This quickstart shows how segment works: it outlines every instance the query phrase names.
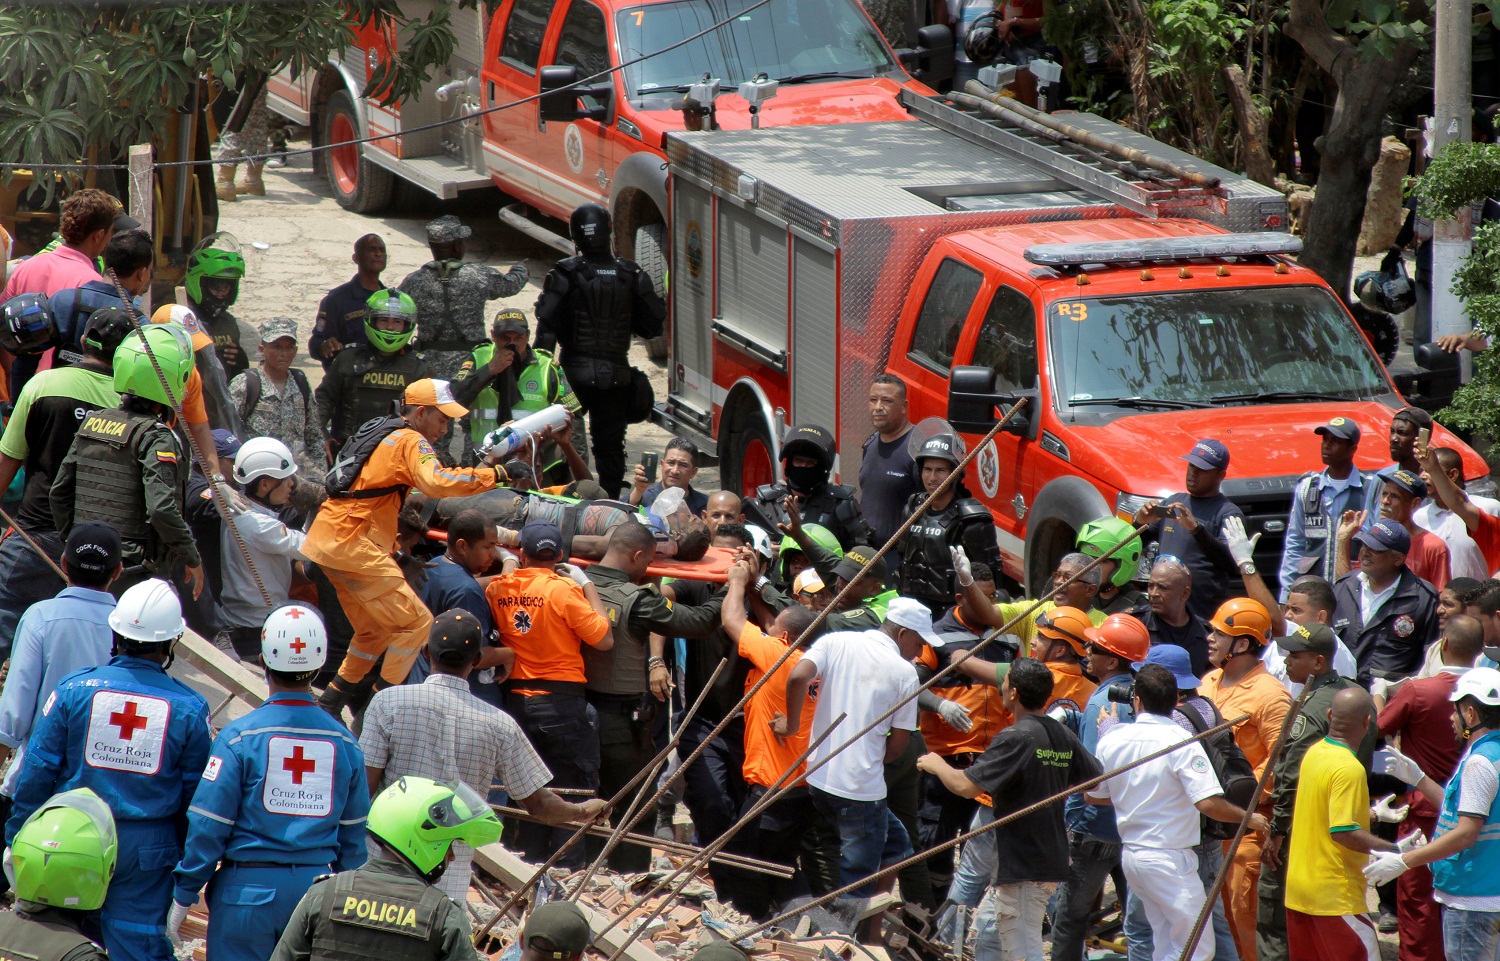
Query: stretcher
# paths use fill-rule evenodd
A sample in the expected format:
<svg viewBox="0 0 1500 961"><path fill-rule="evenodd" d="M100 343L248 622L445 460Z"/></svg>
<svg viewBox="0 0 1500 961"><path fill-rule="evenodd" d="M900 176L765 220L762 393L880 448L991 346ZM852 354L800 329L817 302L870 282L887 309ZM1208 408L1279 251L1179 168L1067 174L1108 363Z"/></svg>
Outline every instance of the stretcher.
<svg viewBox="0 0 1500 961"><path fill-rule="evenodd" d="M689 562L668 558L658 558L648 566L648 576L719 583L726 582L728 569L733 564L734 552L723 548L709 547L704 557L698 560ZM447 531L433 529L426 532L429 539L442 543L447 542ZM597 562L592 559L575 556L570 558L570 562L582 567L587 567Z"/></svg>

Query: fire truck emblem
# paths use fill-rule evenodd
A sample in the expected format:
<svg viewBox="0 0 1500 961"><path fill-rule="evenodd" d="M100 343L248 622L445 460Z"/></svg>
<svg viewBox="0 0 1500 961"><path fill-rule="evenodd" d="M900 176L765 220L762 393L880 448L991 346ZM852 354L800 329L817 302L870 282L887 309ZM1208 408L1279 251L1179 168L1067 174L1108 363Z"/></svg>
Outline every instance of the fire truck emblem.
<svg viewBox="0 0 1500 961"><path fill-rule="evenodd" d="M573 173L581 176L584 166L584 150L581 132L576 124L569 124L565 132L564 145L566 159Z"/></svg>
<svg viewBox="0 0 1500 961"><path fill-rule="evenodd" d="M992 439L980 452L977 458L977 469L981 488L987 497L995 497L999 486L1000 468L997 449Z"/></svg>
<svg viewBox="0 0 1500 961"><path fill-rule="evenodd" d="M703 263L703 244L700 227L696 219L688 222L686 233L685 251L689 272L695 278L700 276Z"/></svg>

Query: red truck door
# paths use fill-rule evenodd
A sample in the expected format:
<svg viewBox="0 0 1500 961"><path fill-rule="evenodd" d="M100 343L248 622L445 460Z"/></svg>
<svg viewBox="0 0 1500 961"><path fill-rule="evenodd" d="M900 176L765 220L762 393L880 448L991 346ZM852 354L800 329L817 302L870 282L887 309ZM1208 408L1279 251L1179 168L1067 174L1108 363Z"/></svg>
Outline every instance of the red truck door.
<svg viewBox="0 0 1500 961"><path fill-rule="evenodd" d="M1035 308L1030 297L1005 281L991 266L967 261L962 252L950 250L945 257L931 259L919 272L913 289L926 291L914 322L902 318L888 367L907 383L912 420L946 414L950 370L955 366L982 365L996 370L1001 391L1035 390L1039 378ZM1001 433L978 454L965 479L966 487L990 507L997 526L1001 548L1013 576L1020 574L1019 563L1024 547L1024 514L1036 494L1030 442L1014 433ZM968 434L964 442L975 445L981 437Z"/></svg>
<svg viewBox="0 0 1500 961"><path fill-rule="evenodd" d="M539 91L538 68L555 0L513 0L496 15L492 30L491 51L482 69L486 106L496 106L534 97ZM536 157L538 138L539 106L535 99L484 115L484 153L487 171L507 192L533 203L538 201L538 179Z"/></svg>
<svg viewBox="0 0 1500 961"><path fill-rule="evenodd" d="M580 204L592 201L608 204L609 171L605 167L608 127L592 119L582 119L569 123L545 122L538 134L537 160L541 190L558 211L570 212ZM587 0L571 0L557 36L555 50L548 63L577 67L581 79L608 71L611 64L609 40L604 14L599 7ZM588 85L613 85L613 77L605 77ZM588 106L597 105L585 97Z"/></svg>

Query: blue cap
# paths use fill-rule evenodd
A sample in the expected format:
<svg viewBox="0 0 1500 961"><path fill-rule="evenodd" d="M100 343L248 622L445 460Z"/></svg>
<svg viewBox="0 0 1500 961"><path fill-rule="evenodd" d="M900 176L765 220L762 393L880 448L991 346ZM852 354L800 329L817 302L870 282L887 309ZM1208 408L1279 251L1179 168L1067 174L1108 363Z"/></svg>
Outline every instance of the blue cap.
<svg viewBox="0 0 1500 961"><path fill-rule="evenodd" d="M1137 670L1149 664L1156 664L1164 667L1173 674L1178 688L1182 690L1196 690L1201 680L1192 672L1190 655L1185 648L1171 643L1153 643L1145 660L1132 665Z"/></svg>
<svg viewBox="0 0 1500 961"><path fill-rule="evenodd" d="M1393 551L1404 554L1410 551L1410 535L1404 527L1395 521L1388 518L1377 520L1368 530L1355 534L1353 540L1364 545L1377 552Z"/></svg>
<svg viewBox="0 0 1500 961"><path fill-rule="evenodd" d="M531 558L542 560L559 557L562 552L562 536L559 528L554 524L543 522L532 522L524 526L519 534L519 545L522 552Z"/></svg>
<svg viewBox="0 0 1500 961"><path fill-rule="evenodd" d="M231 459L239 452L242 443L238 437L229 430L220 428L212 430L216 451L216 455L220 460Z"/></svg>
<svg viewBox="0 0 1500 961"><path fill-rule="evenodd" d="M1397 468L1382 471L1379 476L1388 484L1392 484L1410 494L1420 498L1426 497L1428 493L1427 483L1417 474L1408 470Z"/></svg>
<svg viewBox="0 0 1500 961"><path fill-rule="evenodd" d="M1331 436L1345 441L1357 443L1360 439L1361 431L1357 423L1349 418L1340 416L1332 418L1329 423L1315 429L1315 434Z"/></svg>
<svg viewBox="0 0 1500 961"><path fill-rule="evenodd" d="M1226 446L1220 440L1209 438L1198 441L1189 453L1181 458L1202 470L1224 470L1229 466L1230 456Z"/></svg>

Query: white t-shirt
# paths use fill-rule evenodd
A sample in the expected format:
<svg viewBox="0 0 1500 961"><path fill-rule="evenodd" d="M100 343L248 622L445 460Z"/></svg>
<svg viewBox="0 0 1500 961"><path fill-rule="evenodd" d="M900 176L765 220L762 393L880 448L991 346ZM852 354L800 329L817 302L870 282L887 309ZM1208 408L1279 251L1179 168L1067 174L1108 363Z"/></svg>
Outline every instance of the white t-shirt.
<svg viewBox="0 0 1500 961"><path fill-rule="evenodd" d="M1415 524L1439 537L1448 546L1451 577L1467 577L1482 581L1490 575L1483 553L1469 534L1462 518L1454 512L1440 508L1434 500L1427 500L1413 512L1413 520Z"/></svg>
<svg viewBox="0 0 1500 961"><path fill-rule="evenodd" d="M1116 823L1124 844L1178 850L1193 848L1200 840L1197 802L1224 792L1200 743L1195 742L1157 759L1106 780L1089 792L1092 796L1109 798L1115 809ZM1155 752L1188 739L1189 735L1169 717L1141 712L1132 724L1114 726L1101 737L1095 754L1105 771L1116 769Z"/></svg>
<svg viewBox="0 0 1500 961"><path fill-rule="evenodd" d="M1455 776L1461 778L1457 811L1460 816L1468 814L1487 820L1495 798L1500 789L1500 774L1492 763L1482 757L1472 755L1464 759ZM1490 913L1500 912L1500 896L1459 896L1434 890L1435 897L1442 905L1459 910Z"/></svg>
<svg viewBox="0 0 1500 961"><path fill-rule="evenodd" d="M859 632L835 632L818 639L803 655L802 662L814 665L820 685L810 736L814 741L842 714L848 715L833 732L807 759L808 770L832 754L832 760L807 776L807 783L825 792L851 800L870 801L885 799L884 753L890 729L917 730L919 712L914 698L852 745L835 754L857 734L898 701L912 694L919 685L915 666L903 657L895 642L879 630Z"/></svg>

